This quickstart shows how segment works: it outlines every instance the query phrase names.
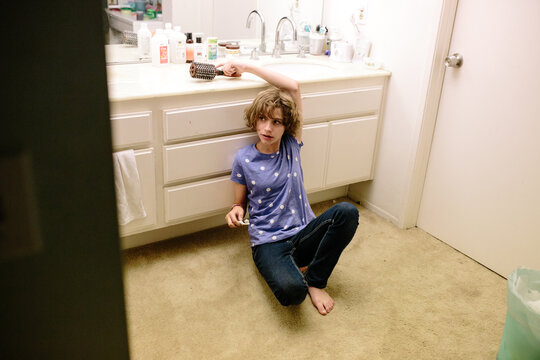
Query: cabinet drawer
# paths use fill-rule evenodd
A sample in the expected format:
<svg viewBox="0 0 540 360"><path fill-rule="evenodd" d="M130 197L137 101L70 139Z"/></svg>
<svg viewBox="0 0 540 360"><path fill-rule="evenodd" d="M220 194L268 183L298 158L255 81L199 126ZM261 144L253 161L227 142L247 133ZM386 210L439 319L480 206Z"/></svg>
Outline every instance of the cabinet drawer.
<svg viewBox="0 0 540 360"><path fill-rule="evenodd" d="M155 171L155 162L153 149L143 149L134 151L141 186L141 190L143 203L147 216L141 219L135 220L120 228L121 235L124 236L137 231L138 230L150 227L156 224L156 194Z"/></svg>
<svg viewBox="0 0 540 360"><path fill-rule="evenodd" d="M359 181L371 179L371 173L377 129L377 117L373 116L369 117L355 118L338 121L334 121L330 123L329 139L330 143L328 158L328 167L326 181L326 187L336 186Z"/></svg>
<svg viewBox="0 0 540 360"><path fill-rule="evenodd" d="M197 137L221 134L225 132L232 132L246 129L244 118L244 109L253 101L249 100L230 103L225 103L202 107L194 107L170 110L164 110L163 114L164 122L164 141L167 142Z"/></svg>
<svg viewBox="0 0 540 360"><path fill-rule="evenodd" d="M166 222L180 221L182 220L187 221L198 217L201 215L228 209L234 201L234 183L230 180L229 176L225 176L214 179L174 187L166 188L164 193L165 201L165 218Z"/></svg>
<svg viewBox="0 0 540 360"><path fill-rule="evenodd" d="M353 115L368 114L373 114L378 113L383 91L382 87L368 87L370 88L353 89L331 92L313 93L303 95L303 113L304 119L308 122L312 119L334 118Z"/></svg>
<svg viewBox="0 0 540 360"><path fill-rule="evenodd" d="M308 192L322 188L324 184L324 177L327 153L328 133L329 123L321 123L323 124L309 125L303 128L302 138L304 145L301 151L301 157L305 189Z"/></svg>
<svg viewBox="0 0 540 360"><path fill-rule="evenodd" d="M150 143L152 140L152 120L151 111L145 112L114 115L111 118L111 127L113 147L117 148Z"/></svg>
<svg viewBox="0 0 540 360"><path fill-rule="evenodd" d="M177 145L165 146L163 155L164 159L164 182L169 183L175 181L194 178L222 173L231 170L235 154L238 150L247 145L255 143L257 139L256 133L251 133L193 142Z"/></svg>

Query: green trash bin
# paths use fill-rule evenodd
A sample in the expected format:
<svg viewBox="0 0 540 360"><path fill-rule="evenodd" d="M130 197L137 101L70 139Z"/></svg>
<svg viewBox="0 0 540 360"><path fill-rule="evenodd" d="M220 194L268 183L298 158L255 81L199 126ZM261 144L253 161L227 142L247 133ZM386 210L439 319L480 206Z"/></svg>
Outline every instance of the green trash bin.
<svg viewBox="0 0 540 360"><path fill-rule="evenodd" d="M540 360L540 271L524 268L517 268L509 277L507 283L507 311L504 329L501 342L497 356L497 360Z"/></svg>

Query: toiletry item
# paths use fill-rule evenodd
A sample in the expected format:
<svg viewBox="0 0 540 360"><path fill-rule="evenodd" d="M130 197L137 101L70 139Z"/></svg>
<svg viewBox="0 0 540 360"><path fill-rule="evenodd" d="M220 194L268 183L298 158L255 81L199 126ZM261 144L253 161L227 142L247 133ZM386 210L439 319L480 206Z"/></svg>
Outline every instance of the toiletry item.
<svg viewBox="0 0 540 360"><path fill-rule="evenodd" d="M187 32L186 35L187 39L186 40L186 62L189 63L193 62L194 58L194 46L192 38L192 33Z"/></svg>
<svg viewBox="0 0 540 360"><path fill-rule="evenodd" d="M139 58L144 59L149 59L150 57L151 41L152 35L146 23L141 23L140 28L137 33L137 43L139 55Z"/></svg>
<svg viewBox="0 0 540 360"><path fill-rule="evenodd" d="M152 65L164 65L169 63L169 50L168 41L167 37L163 34L163 29L157 29L156 32L151 41L151 49Z"/></svg>
<svg viewBox="0 0 540 360"><path fill-rule="evenodd" d="M354 53L353 62L358 63L362 63L364 59L370 55L371 46L372 44L370 40L366 37L361 34L360 35L356 40L355 42Z"/></svg>
<svg viewBox="0 0 540 360"><path fill-rule="evenodd" d="M226 46L226 57L229 58L239 57L240 55L240 47L238 44L238 42L229 42Z"/></svg>
<svg viewBox="0 0 540 360"><path fill-rule="evenodd" d="M166 23L165 24L164 35L169 39L173 32L172 25L172 24L168 22Z"/></svg>
<svg viewBox="0 0 540 360"><path fill-rule="evenodd" d="M196 61L200 62L205 60L205 48L203 43L202 42L202 34L196 34L195 33L196 39L194 47L194 61Z"/></svg>
<svg viewBox="0 0 540 360"><path fill-rule="evenodd" d="M354 52L353 46L345 41L334 41L331 45L331 52L330 59L337 62L351 62Z"/></svg>
<svg viewBox="0 0 540 360"><path fill-rule="evenodd" d="M217 53L218 41L217 37L208 37L207 40L207 54L208 60L216 60L217 58Z"/></svg>
<svg viewBox="0 0 540 360"><path fill-rule="evenodd" d="M224 58L226 55L226 47L228 43L229 42L219 42L218 45L218 58Z"/></svg>
<svg viewBox="0 0 540 360"><path fill-rule="evenodd" d="M311 33L310 34L310 54L315 55L319 55L323 53L323 48L325 40L325 35L323 35L317 32L313 32Z"/></svg>
<svg viewBox="0 0 540 360"><path fill-rule="evenodd" d="M181 31L180 26L175 26L174 30L169 39L170 51L170 62L175 64L186 63L186 42L187 38Z"/></svg>
<svg viewBox="0 0 540 360"><path fill-rule="evenodd" d="M213 64L194 62L190 65L189 71L192 78L202 79L207 80L213 80L216 75L222 75L224 74L222 70L218 70Z"/></svg>

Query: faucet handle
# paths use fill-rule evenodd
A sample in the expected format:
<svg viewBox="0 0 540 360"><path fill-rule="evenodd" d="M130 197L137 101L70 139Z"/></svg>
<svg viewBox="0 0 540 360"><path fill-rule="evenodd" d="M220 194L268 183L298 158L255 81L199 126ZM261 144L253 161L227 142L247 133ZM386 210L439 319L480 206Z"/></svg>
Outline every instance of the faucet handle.
<svg viewBox="0 0 540 360"><path fill-rule="evenodd" d="M251 51L251 55L250 59L253 60L259 60L258 52L259 54L257 47L256 47Z"/></svg>

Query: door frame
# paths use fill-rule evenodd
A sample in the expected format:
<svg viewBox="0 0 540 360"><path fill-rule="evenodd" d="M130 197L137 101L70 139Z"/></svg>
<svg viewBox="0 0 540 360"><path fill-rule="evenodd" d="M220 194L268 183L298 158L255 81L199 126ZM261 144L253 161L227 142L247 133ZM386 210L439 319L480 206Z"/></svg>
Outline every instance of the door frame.
<svg viewBox="0 0 540 360"><path fill-rule="evenodd" d="M417 141L411 155L408 171L408 182L406 186L405 199L399 222L400 228L408 228L416 226L421 202L424 185L434 133L446 70L444 59L448 54L450 47L455 19L459 0L443 0L434 51L432 65L427 84L426 97L422 111L421 121L417 122L414 133L418 134Z"/></svg>

